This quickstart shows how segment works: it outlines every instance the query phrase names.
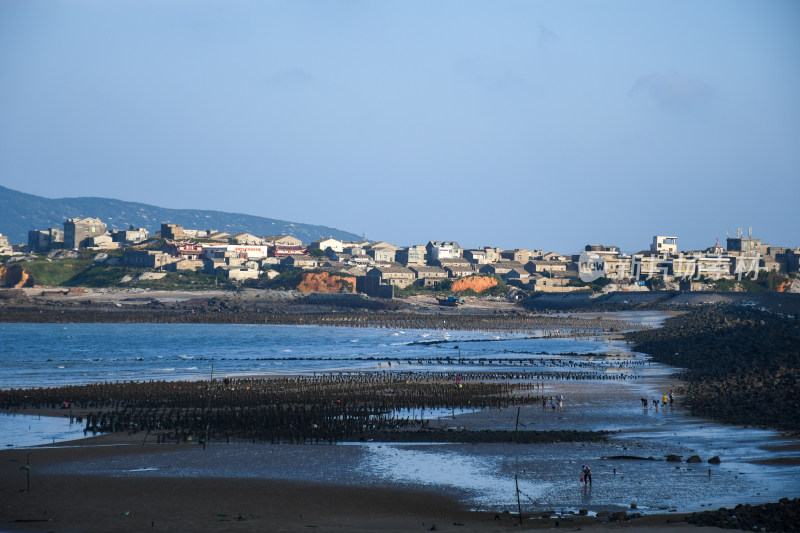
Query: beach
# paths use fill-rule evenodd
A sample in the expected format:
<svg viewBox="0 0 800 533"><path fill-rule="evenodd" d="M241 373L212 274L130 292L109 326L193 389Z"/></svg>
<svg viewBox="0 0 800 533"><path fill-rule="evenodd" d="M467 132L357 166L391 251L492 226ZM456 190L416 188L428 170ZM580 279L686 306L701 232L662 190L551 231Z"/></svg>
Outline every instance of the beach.
<svg viewBox="0 0 800 533"><path fill-rule="evenodd" d="M169 404L161 382L141 382L142 389L124 389L130 398L82 400L62 410L51 397L26 403L4 410L34 428L38 416L70 422L71 437L88 436L46 446L13 445L0 452L3 475L0 531L175 531L292 531L314 529L330 531L503 531L521 527L530 528L685 530L697 527L683 521L694 513L734 507L744 501L756 507L799 495L795 480L800 472L800 448L796 439L769 429L724 425L694 416L682 404L677 369L650 361L607 333L591 339L514 338L466 343L445 336L433 344L385 342L370 329L365 337L342 336L342 344L362 344L374 336L386 349L436 350L410 359L399 352L388 361L356 359L372 367L318 375L253 375L225 384L219 375L214 382L200 375L180 386ZM276 433L205 428L211 414L248 408L249 401L285 405L272 415L287 420L280 412L328 412L337 417L337 402L390 414L382 434L355 429L323 435L312 420L292 422L288 431ZM520 350L500 343L589 343L587 352ZM640 398L655 399L676 390L675 405L643 409ZM167 412L184 427L157 429L149 410L154 414ZM593 487L579 484L581 466L592 465ZM393 402L358 399L369 386ZM250 386L253 392L234 397L226 390ZM281 398L296 395L294 387L314 392L287 402ZM385 330L387 338L411 336L412 332ZM103 422L117 430L92 436ZM199 357L186 364L209 365L214 359ZM485 353L494 346L505 346L502 356ZM712 525L730 521L705 513ZM462 362L452 355L469 347ZM189 422L193 404L198 424ZM207 391L216 391L209 407Z"/></svg>

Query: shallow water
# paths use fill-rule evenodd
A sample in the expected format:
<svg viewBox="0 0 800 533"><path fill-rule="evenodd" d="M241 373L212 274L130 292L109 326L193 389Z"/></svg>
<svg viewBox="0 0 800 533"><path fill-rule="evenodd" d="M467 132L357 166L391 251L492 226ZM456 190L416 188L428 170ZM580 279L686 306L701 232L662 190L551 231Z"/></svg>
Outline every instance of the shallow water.
<svg viewBox="0 0 800 533"><path fill-rule="evenodd" d="M20 388L93 383L107 381L208 379L213 371L215 376L300 374L347 371L410 371L477 370L484 371L522 369L513 359L539 357L554 359L554 366L541 369L550 372L563 372L570 360L551 356L560 353L599 353L624 350L624 343L598 339L549 338L531 339L529 335L437 330L396 330L373 328L341 328L319 326L152 324L22 324L0 323L0 336L4 349L4 364L0 371L0 388ZM464 361L439 362L447 357ZM431 341L447 341L440 344L419 344ZM487 365L484 360L490 357L497 361Z"/></svg>
<svg viewBox="0 0 800 533"><path fill-rule="evenodd" d="M798 443L771 431L725 426L694 418L680 408L643 411L638 398L658 398L676 385L670 377L676 369L648 362L646 357L628 352L624 342L601 339L526 339L516 335L447 331L412 331L283 326L99 325L1 324L0 331L4 345L12 347L0 373L1 387L23 387L131 379L194 379L206 377L213 361L215 375L312 373L353 369L379 371L537 371L546 376L532 393L565 397L561 410L535 404L519 409L522 430L606 430L614 433L608 443L559 443L546 445L353 443L330 446L210 444L205 451L195 445L165 445L153 454L80 461L53 466L52 471L127 476L210 477L256 477L348 484L435 488L453 494L473 508L496 511L516 509L516 474L524 512L578 509L628 509L633 502L643 512L671 510L686 511L800 496L796 481L800 467L755 464L754 460L799 456L788 444ZM0 435L16 447L84 437L80 423L70 429L68 420L0 415ZM517 408L488 411L432 410L396 413L426 420L441 427L514 429ZM627 376L633 379L576 380L564 378L577 372ZM666 454L700 455L703 464L665 463ZM589 463L593 470L594 487L579 485L580 466ZM606 354L589 360L560 354L568 352ZM538 358L537 366L521 366L511 359ZM434 362L459 354L468 364ZM651 457L656 461L607 458L621 455ZM708 465L705 461L716 454L722 458L721 465ZM648 313L637 318L655 323L659 318ZM443 344L411 344L431 340L449 340ZM493 364L479 363L490 356Z"/></svg>
<svg viewBox="0 0 800 533"><path fill-rule="evenodd" d="M0 412L0 446L7 447L25 447L79 439L84 437L82 424L70 422L68 417L48 417L24 415L18 415Z"/></svg>

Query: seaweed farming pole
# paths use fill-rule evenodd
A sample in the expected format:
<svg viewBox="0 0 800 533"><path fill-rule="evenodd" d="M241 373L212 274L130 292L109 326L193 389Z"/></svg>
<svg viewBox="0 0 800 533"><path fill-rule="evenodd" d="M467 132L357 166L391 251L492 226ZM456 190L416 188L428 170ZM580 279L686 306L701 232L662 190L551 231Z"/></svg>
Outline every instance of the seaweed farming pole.
<svg viewBox="0 0 800 533"><path fill-rule="evenodd" d="M523 518L521 508L520 498L519 493L518 476L516 473L515 476L516 494L518 506L519 524L522 525L523 523Z"/></svg>

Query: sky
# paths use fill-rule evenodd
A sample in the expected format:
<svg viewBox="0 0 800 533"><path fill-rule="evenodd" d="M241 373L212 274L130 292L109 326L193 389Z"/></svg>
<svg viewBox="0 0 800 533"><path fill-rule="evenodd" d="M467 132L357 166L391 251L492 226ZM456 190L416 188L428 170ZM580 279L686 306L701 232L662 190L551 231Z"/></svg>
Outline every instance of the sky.
<svg viewBox="0 0 800 533"><path fill-rule="evenodd" d="M536 248L574 254L590 242L620 246L625 252L646 249L655 235L677 235L680 249L702 249L742 227L769 244L800 246L800 2L772 0L576 1L210 0L3 0L0 4L0 185L49 198L99 196L177 208L212 209L334 227L403 246L452 239L467 247Z"/></svg>

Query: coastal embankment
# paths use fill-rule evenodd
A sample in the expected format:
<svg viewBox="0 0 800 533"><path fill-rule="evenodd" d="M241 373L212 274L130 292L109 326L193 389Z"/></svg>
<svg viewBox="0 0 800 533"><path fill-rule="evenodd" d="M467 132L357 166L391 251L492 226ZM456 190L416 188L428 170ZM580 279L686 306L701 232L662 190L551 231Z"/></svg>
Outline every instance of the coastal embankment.
<svg viewBox="0 0 800 533"><path fill-rule="evenodd" d="M742 306L709 306L667 319L661 328L627 333L625 338L632 343L634 349L651 355L655 361L686 369L681 376L685 381L683 402L696 415L732 424L768 427L796 432L800 431L800 321L796 315L790 317Z"/></svg>

